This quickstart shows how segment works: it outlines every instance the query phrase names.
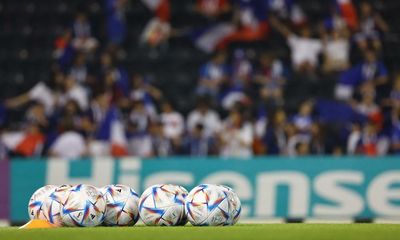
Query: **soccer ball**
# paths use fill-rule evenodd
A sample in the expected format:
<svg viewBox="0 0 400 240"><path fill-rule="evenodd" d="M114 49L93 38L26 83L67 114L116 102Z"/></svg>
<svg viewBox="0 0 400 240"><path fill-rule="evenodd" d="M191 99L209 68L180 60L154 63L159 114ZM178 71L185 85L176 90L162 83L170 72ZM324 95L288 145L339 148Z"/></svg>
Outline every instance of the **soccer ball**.
<svg viewBox="0 0 400 240"><path fill-rule="evenodd" d="M58 186L52 185L47 185L45 186L40 188L33 193L28 204L28 212L30 219L40 219L47 220L47 218L45 217L43 209L44 201L57 187Z"/></svg>
<svg viewBox="0 0 400 240"><path fill-rule="evenodd" d="M42 212L41 218L39 219L45 219L49 221L49 222L58 226L62 225L61 213L60 212L66 201L70 192L69 191L72 186L70 185L62 185L58 187L57 187L48 195L46 195L43 201Z"/></svg>
<svg viewBox="0 0 400 240"><path fill-rule="evenodd" d="M169 184L154 185L146 189L141 196L139 200L139 213L142 220L146 225L155 226L153 225L165 226L182 225L186 224L186 220L184 203L185 197L187 194L187 190L180 186Z"/></svg>
<svg viewBox="0 0 400 240"><path fill-rule="evenodd" d="M240 217L241 211L241 204L240 200L238 196L233 190L233 189L227 186L221 185L217 185L220 187L225 191L226 191L228 198L230 206L230 216L228 222L229 225L233 225L237 223Z"/></svg>
<svg viewBox="0 0 400 240"><path fill-rule="evenodd" d="M96 187L89 185L79 184L79 185L72 187L63 207L61 211L61 217L62 221L65 226L75 226L90 227L100 225L103 221L105 216L106 208L106 202L101 193Z"/></svg>
<svg viewBox="0 0 400 240"><path fill-rule="evenodd" d="M186 199L185 203L185 207L187 214L188 219L192 225L199 226L209 226L228 225L230 217L230 207L228 193L222 188L218 186L209 184L201 184L190 191Z"/></svg>
<svg viewBox="0 0 400 240"><path fill-rule="evenodd" d="M102 188L102 194L106 201L106 212L104 220L104 225L115 226L128 226L133 225L137 222L139 218L138 207L139 196L134 190L127 186L118 184L119 185L109 185Z"/></svg>

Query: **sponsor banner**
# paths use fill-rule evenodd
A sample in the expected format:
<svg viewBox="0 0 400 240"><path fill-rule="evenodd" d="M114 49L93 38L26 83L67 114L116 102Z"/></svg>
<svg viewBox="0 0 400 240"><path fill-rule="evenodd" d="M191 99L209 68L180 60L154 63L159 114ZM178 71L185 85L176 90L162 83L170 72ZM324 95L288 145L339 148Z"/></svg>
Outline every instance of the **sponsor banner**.
<svg viewBox="0 0 400 240"><path fill-rule="evenodd" d="M8 161L0 161L0 220L8 219L9 215L8 216L9 206L9 165Z"/></svg>
<svg viewBox="0 0 400 240"><path fill-rule="evenodd" d="M46 161L11 161L11 221L25 221L28 217L26 208L30 195L38 188L46 184L75 184L82 183L91 184L99 187L112 183L119 183L129 185L140 193L148 186L159 183L167 183L180 184L189 190L198 184L203 183L225 184L234 188L242 202L244 218L270 219L279 217L300 218L306 217L319 218L373 218L377 217L390 218L400 218L400 160L393 158L345 158L314 157L310 158L255 158L251 160L237 160L213 158L178 158L148 159L142 160L134 158L128 158L115 160L108 158L102 158L89 160L71 161L60 159L50 159Z"/></svg>

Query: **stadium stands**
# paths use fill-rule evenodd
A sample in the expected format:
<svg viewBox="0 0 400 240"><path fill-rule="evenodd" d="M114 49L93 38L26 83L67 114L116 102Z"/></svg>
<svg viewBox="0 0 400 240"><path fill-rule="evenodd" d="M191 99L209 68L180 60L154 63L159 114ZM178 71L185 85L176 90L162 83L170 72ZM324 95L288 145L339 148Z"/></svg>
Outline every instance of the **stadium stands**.
<svg viewBox="0 0 400 240"><path fill-rule="evenodd" d="M375 156L400 153L400 95L399 72L400 54L397 11L400 7L400 1L369 1L374 9L370 13L364 1L353 0L348 6L339 5L340 1L294 0L293 5L283 1L242 0L222 1L194 1L166 0L155 6L146 1L112 0L67 0L19 1L5 0L0 2L0 94L1 98L0 115L2 138L1 156L68 156L69 149L82 140L88 145L73 158L88 155L137 155L141 157L173 155L218 155L246 157L256 154L306 155L311 154L359 154ZM344 55L342 65L329 64L328 44L332 47L331 52ZM191 130L187 125L186 120L196 109L201 115ZM213 121L216 130L208 134L207 121ZM315 46L315 56L308 56ZM301 60L294 59L297 50ZM338 39L333 36L337 31Z"/></svg>

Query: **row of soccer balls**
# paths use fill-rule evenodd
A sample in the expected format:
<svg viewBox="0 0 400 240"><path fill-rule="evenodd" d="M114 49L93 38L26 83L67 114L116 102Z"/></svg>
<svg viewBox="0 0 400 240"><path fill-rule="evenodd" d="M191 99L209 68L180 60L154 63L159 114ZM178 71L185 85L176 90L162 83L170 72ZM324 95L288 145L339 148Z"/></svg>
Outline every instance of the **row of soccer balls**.
<svg viewBox="0 0 400 240"><path fill-rule="evenodd" d="M181 186L169 184L162 184L154 185L146 189L140 197L132 188L119 184L106 186L100 189L90 185L81 184L76 186L66 185L57 186L47 185L37 190L32 196L29 202L28 209L30 218L46 220L58 226L78 226L89 227L103 224L109 226L133 226L140 217L144 224L151 226L165 226L184 225L189 221L192 225L199 226L233 225L239 220L241 209L241 204L237 195L231 188L222 185L202 184L194 188L189 192Z"/></svg>

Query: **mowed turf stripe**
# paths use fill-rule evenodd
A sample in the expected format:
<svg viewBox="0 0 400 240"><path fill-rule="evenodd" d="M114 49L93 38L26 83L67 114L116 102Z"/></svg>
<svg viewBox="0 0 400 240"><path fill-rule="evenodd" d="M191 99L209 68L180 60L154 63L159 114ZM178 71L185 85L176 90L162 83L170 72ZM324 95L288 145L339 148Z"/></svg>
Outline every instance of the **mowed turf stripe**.
<svg viewBox="0 0 400 240"><path fill-rule="evenodd" d="M0 228L0 240L22 240L26 239L33 240L37 239L44 240L65 240L69 239L78 240L84 240L127 239L144 240L150 239L165 240L169 239L174 240L203 240L207 239L226 240L246 239L251 240L272 239L297 240L346 239L373 239L400 239L400 225L392 224L257 224L253 225L249 224L226 227L194 227L190 226L180 227L148 227L144 226L126 227L107 227L85 228L32 229L30 230L20 230L16 228Z"/></svg>

